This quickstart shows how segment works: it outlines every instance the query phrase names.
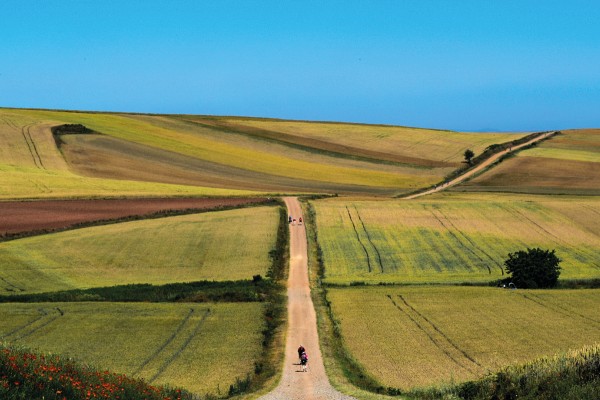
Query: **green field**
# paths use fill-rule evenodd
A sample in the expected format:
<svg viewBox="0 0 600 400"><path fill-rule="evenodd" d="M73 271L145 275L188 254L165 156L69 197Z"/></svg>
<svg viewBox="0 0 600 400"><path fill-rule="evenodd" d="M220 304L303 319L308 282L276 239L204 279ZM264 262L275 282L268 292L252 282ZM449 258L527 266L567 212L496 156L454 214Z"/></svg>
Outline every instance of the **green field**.
<svg viewBox="0 0 600 400"><path fill-rule="evenodd" d="M275 246L279 214L276 207L257 207L122 223L74 230L0 243L0 294L27 293L139 283L163 284L167 283L206 280L248 280L258 273L264 277L270 264L269 253Z"/></svg>
<svg viewBox="0 0 600 400"><path fill-rule="evenodd" d="M153 384L162 384L181 387L198 394L212 393L226 394L230 385L254 372L254 363L257 353L261 352L262 303L210 304L102 303L58 303L14 304L0 304L0 340L9 343L73 358L80 362L141 378Z"/></svg>
<svg viewBox="0 0 600 400"><path fill-rule="evenodd" d="M522 363L544 355L550 355L600 342L600 316L597 311L600 301L600 290L554 290L532 291L469 287L442 287L413 286L404 287L332 288L328 290L328 298L343 338L343 343L355 361L381 384L406 390L417 387L442 385L478 378L503 366Z"/></svg>
<svg viewBox="0 0 600 400"><path fill-rule="evenodd" d="M581 130L567 130L531 149L521 152L515 157L509 158L493 169L452 189L456 191L480 191L562 194L579 194L596 195L600 194L600 129L583 129Z"/></svg>
<svg viewBox="0 0 600 400"><path fill-rule="evenodd" d="M412 201L401 200L361 201L331 199L313 202L316 212L318 234L325 270L325 282L347 284L353 282L380 283L429 283L486 282L503 278L503 263L509 253L535 247L554 249L563 261L561 279L600 278L600 212L600 201L595 197L580 198L481 194L477 195L444 195Z"/></svg>

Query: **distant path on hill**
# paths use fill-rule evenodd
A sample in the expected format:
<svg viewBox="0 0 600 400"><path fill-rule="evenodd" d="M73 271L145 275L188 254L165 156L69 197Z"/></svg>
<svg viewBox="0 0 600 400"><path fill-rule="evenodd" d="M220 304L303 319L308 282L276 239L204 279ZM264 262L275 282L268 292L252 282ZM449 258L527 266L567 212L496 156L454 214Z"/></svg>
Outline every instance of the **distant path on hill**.
<svg viewBox="0 0 600 400"><path fill-rule="evenodd" d="M441 191L460 183L489 166L505 155L542 140L550 136L554 135L557 131L552 131L536 137L529 141L522 144L511 147L493 155L473 169L469 170L455 178L445 183L427 191L410 195L400 198L404 199L412 199Z"/></svg>
<svg viewBox="0 0 600 400"><path fill-rule="evenodd" d="M315 310L311 298L308 273L307 254L307 239L304 225L290 225L290 269L287 287L288 299L288 326L286 338L285 356L281 381L276 389L259 399L264 400L301 400L316 399L349 400L354 398L338 393L330 384L326 375L320 351ZM284 198L289 214L297 219L302 215L301 207L297 198ZM301 345L305 346L309 359L309 372L302 372L297 353L297 348Z"/></svg>

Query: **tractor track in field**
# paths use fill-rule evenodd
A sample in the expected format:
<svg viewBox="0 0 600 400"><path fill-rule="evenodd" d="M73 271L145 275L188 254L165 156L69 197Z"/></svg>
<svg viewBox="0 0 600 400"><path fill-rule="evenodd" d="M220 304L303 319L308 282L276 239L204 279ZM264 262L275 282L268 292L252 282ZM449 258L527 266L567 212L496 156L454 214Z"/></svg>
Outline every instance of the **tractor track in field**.
<svg viewBox="0 0 600 400"><path fill-rule="evenodd" d="M417 310L411 305L410 305L402 295L397 295L403 302L409 308L427 322L445 339L458 351L466 358L473 363L479 367L483 366L480 364L465 351L457 345L442 331L432 322L424 315Z"/></svg>
<svg viewBox="0 0 600 400"><path fill-rule="evenodd" d="M58 310L57 311L59 315L54 316L45 321L41 324L37 326L25 333L12 340L17 341L23 339L30 336L34 333L49 325L54 322L62 316L64 315L64 311ZM43 310L44 313L45 314L28 324L27 325L28 327L32 326L35 322L39 321L49 315ZM19 331L21 330L23 329L19 329Z"/></svg>
<svg viewBox="0 0 600 400"><path fill-rule="evenodd" d="M354 206L357 215L360 222L369 242L373 248L377 255L377 259L379 264L381 273L384 273L384 268L380 252L376 245L374 243L371 238L371 236L368 231L356 206Z"/></svg>
<svg viewBox="0 0 600 400"><path fill-rule="evenodd" d="M482 248L476 245L476 243L470 239L467 235L457 228L450 218L447 217L440 208L435 208L439 213L452 227L456 231L468 242L476 249L482 253L491 261L498 266L501 272L501 275L504 275L504 270L499 262ZM485 261L480 257L476 255L483 263ZM487 270L491 273L489 266Z"/></svg>
<svg viewBox="0 0 600 400"><path fill-rule="evenodd" d="M464 243L456 233L454 233L452 229L445 224L442 220L434 211L439 211L435 207L431 211L430 210L431 214L446 230L462 248L466 250L472 254L484 264L487 269L489 274L491 275L491 269L479 255L472 249ZM441 215L446 219L443 214Z"/></svg>
<svg viewBox="0 0 600 400"><path fill-rule="evenodd" d="M199 333L206 319L211 312L209 307L202 316L196 325L192 333L188 336L180 347L174 352L171 355L161 366L158 370L148 381L150 383L154 382L158 377L164 373L164 372L173 361L178 358L180 354L184 351L191 342L195 336Z"/></svg>
<svg viewBox="0 0 600 400"><path fill-rule="evenodd" d="M192 307L186 316L185 316L177 327L173 332L169 338L163 342L161 346L142 363L132 374L134 376L138 375L142 370L162 352L176 337L183 329L186 324L189 320L194 312Z"/></svg>
<svg viewBox="0 0 600 400"><path fill-rule="evenodd" d="M10 286L5 288L6 291L14 291L14 289L19 290L17 291L23 292L26 290L14 284L7 279L3 277L0 277L0 281L5 282L8 286Z"/></svg>
<svg viewBox="0 0 600 400"><path fill-rule="evenodd" d="M409 318L415 325L419 330L425 334L432 344L450 359L454 364L470 373L475 373L472 369L460 362L440 341L440 340L435 338L419 321L406 310L401 307L393 298L391 295L386 295L393 305L395 307L403 314ZM444 338L446 342L448 342L452 348L456 348L452 344L445 336L446 335L441 334L442 338ZM419 313L415 313L420 317L423 318ZM434 328L435 331L439 334L440 332ZM406 306L414 312L410 306ZM469 361L473 362L472 359L468 358ZM425 321L431 324L426 318ZM399 297L404 300L400 295Z"/></svg>
<svg viewBox="0 0 600 400"><path fill-rule="evenodd" d="M37 310L41 313L41 315L32 319L32 320L25 324L19 327L18 327L4 335L1 337L4 339L8 338L13 335L27 328L43 318L49 314L42 309Z"/></svg>
<svg viewBox="0 0 600 400"><path fill-rule="evenodd" d="M24 139L35 166L39 169L45 169L42 162L36 146L34 141L31 135L30 128L35 124L31 123L33 124L28 124L21 127L21 132L23 139Z"/></svg>
<svg viewBox="0 0 600 400"><path fill-rule="evenodd" d="M574 315L587 321L590 321L597 325L600 325L600 321L594 319L555 304L549 304L537 295L531 293L527 294L519 293L524 298L537 304L542 307L557 313L568 317L572 319Z"/></svg>
<svg viewBox="0 0 600 400"><path fill-rule="evenodd" d="M350 211L348 207L346 205L346 209L351 222L357 239L359 243L363 249L367 259L368 272L372 272L372 269L370 257L368 251L366 247L360 238L360 236L353 219Z"/></svg>

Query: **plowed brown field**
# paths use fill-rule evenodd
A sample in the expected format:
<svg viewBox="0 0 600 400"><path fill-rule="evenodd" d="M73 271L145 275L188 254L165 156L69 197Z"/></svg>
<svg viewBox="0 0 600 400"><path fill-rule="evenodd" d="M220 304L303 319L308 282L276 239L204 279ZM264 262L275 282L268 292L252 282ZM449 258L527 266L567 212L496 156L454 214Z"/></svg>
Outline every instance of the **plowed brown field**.
<svg viewBox="0 0 600 400"><path fill-rule="evenodd" d="M32 232L59 230L81 224L99 221L105 221L131 217L146 216L162 212L175 212L214 209L267 202L267 198L191 198L165 199L154 198L150 199L116 199L94 200L60 200L38 201L16 201L0 203L0 237Z"/></svg>

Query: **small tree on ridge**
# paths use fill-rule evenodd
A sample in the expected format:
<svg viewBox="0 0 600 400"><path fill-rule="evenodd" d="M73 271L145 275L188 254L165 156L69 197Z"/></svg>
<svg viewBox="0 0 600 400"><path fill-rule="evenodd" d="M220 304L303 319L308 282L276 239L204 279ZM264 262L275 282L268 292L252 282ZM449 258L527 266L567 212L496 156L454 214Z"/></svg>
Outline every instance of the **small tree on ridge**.
<svg viewBox="0 0 600 400"><path fill-rule="evenodd" d="M466 162L470 165L472 164L472 160L475 154L474 153L471 149L467 149L464 153L464 158Z"/></svg>

